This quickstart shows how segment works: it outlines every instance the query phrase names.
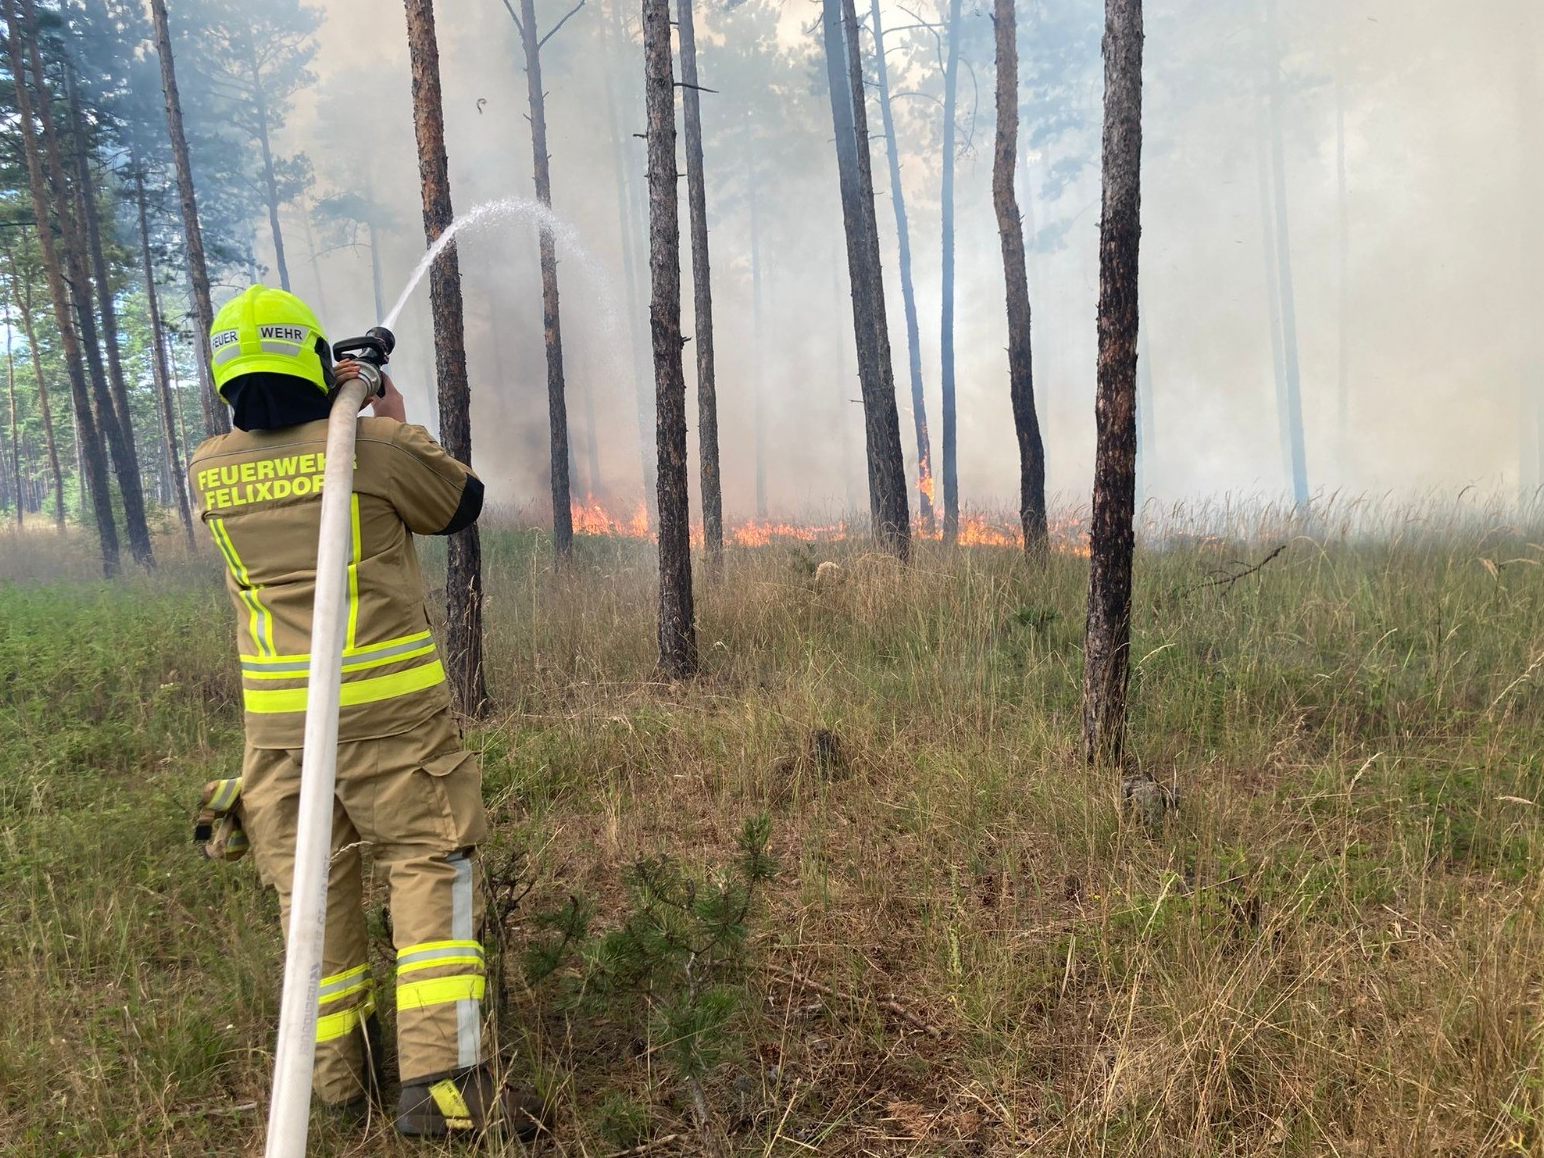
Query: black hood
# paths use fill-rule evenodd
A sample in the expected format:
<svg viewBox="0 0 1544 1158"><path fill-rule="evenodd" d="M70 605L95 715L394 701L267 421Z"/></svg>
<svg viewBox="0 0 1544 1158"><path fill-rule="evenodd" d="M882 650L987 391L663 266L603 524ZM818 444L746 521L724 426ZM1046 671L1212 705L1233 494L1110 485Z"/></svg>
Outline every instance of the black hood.
<svg viewBox="0 0 1544 1158"><path fill-rule="evenodd" d="M227 384L224 396L233 408L232 425L243 431L262 431L294 426L327 418L331 408L331 397L320 391L314 383L295 376L266 372L241 375Z"/></svg>

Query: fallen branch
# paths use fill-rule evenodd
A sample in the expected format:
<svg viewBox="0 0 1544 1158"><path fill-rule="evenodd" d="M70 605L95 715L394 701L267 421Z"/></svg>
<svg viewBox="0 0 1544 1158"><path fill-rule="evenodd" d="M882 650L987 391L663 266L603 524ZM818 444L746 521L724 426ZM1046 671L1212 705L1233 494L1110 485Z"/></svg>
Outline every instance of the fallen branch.
<svg viewBox="0 0 1544 1158"><path fill-rule="evenodd" d="M766 968L771 974L788 983L803 987L830 999L858 1003L861 999L854 995L841 992L823 983L793 971L770 965ZM936 1040L943 1036L942 1030L913 1012L892 998L874 998L875 1003L882 1009L900 1018Z"/></svg>
<svg viewBox="0 0 1544 1158"><path fill-rule="evenodd" d="M686 1136L680 1133L672 1133L628 1149L611 1153L605 1158L641 1158L660 1147L682 1140Z"/></svg>
<svg viewBox="0 0 1544 1158"><path fill-rule="evenodd" d="M1216 574L1213 578L1185 589L1184 593L1222 586L1225 594L1239 581L1251 575L1259 573L1263 568L1286 550L1287 544L1283 543L1275 548L1255 565L1246 567L1241 561L1232 562L1229 566L1243 569Z"/></svg>

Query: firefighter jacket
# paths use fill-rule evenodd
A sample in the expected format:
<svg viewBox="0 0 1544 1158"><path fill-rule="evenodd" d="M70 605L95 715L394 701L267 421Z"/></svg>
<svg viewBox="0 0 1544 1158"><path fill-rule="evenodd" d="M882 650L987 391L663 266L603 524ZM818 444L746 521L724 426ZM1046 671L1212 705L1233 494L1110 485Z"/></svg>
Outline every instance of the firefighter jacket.
<svg viewBox="0 0 1544 1158"><path fill-rule="evenodd" d="M424 586L412 534L450 534L472 523L480 512L483 488L470 469L449 456L421 426L364 416L358 426L347 582L347 608L338 741L343 743L405 733L450 705L446 676L426 612ZM226 585L235 609L248 747L264 749L300 749L303 739L327 423L316 421L273 430L237 431L207 440L195 453L188 472L202 522L209 530L227 566Z"/></svg>

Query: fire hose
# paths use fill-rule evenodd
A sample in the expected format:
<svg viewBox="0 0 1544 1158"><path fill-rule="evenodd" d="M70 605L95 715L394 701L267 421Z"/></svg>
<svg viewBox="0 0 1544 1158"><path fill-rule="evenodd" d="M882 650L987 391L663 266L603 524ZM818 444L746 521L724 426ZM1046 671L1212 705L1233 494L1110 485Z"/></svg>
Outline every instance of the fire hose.
<svg viewBox="0 0 1544 1158"><path fill-rule="evenodd" d="M281 1006L265 1153L266 1158L301 1158L306 1148L325 928L337 754L357 416L367 401L383 391L381 371L395 344L392 333L378 326L363 337L335 344L335 360L352 359L361 365L361 375L339 383L328 420L325 468L321 507L296 843Z"/></svg>

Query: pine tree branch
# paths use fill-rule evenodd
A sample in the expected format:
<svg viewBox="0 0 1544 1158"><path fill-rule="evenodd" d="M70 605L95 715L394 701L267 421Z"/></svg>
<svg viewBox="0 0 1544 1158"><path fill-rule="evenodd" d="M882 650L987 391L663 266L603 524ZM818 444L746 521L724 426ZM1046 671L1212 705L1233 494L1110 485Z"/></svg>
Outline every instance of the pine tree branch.
<svg viewBox="0 0 1544 1158"><path fill-rule="evenodd" d="M586 0L581 0L544 36L539 41L537 47L538 53L546 43L554 37L575 13L584 7Z"/></svg>

